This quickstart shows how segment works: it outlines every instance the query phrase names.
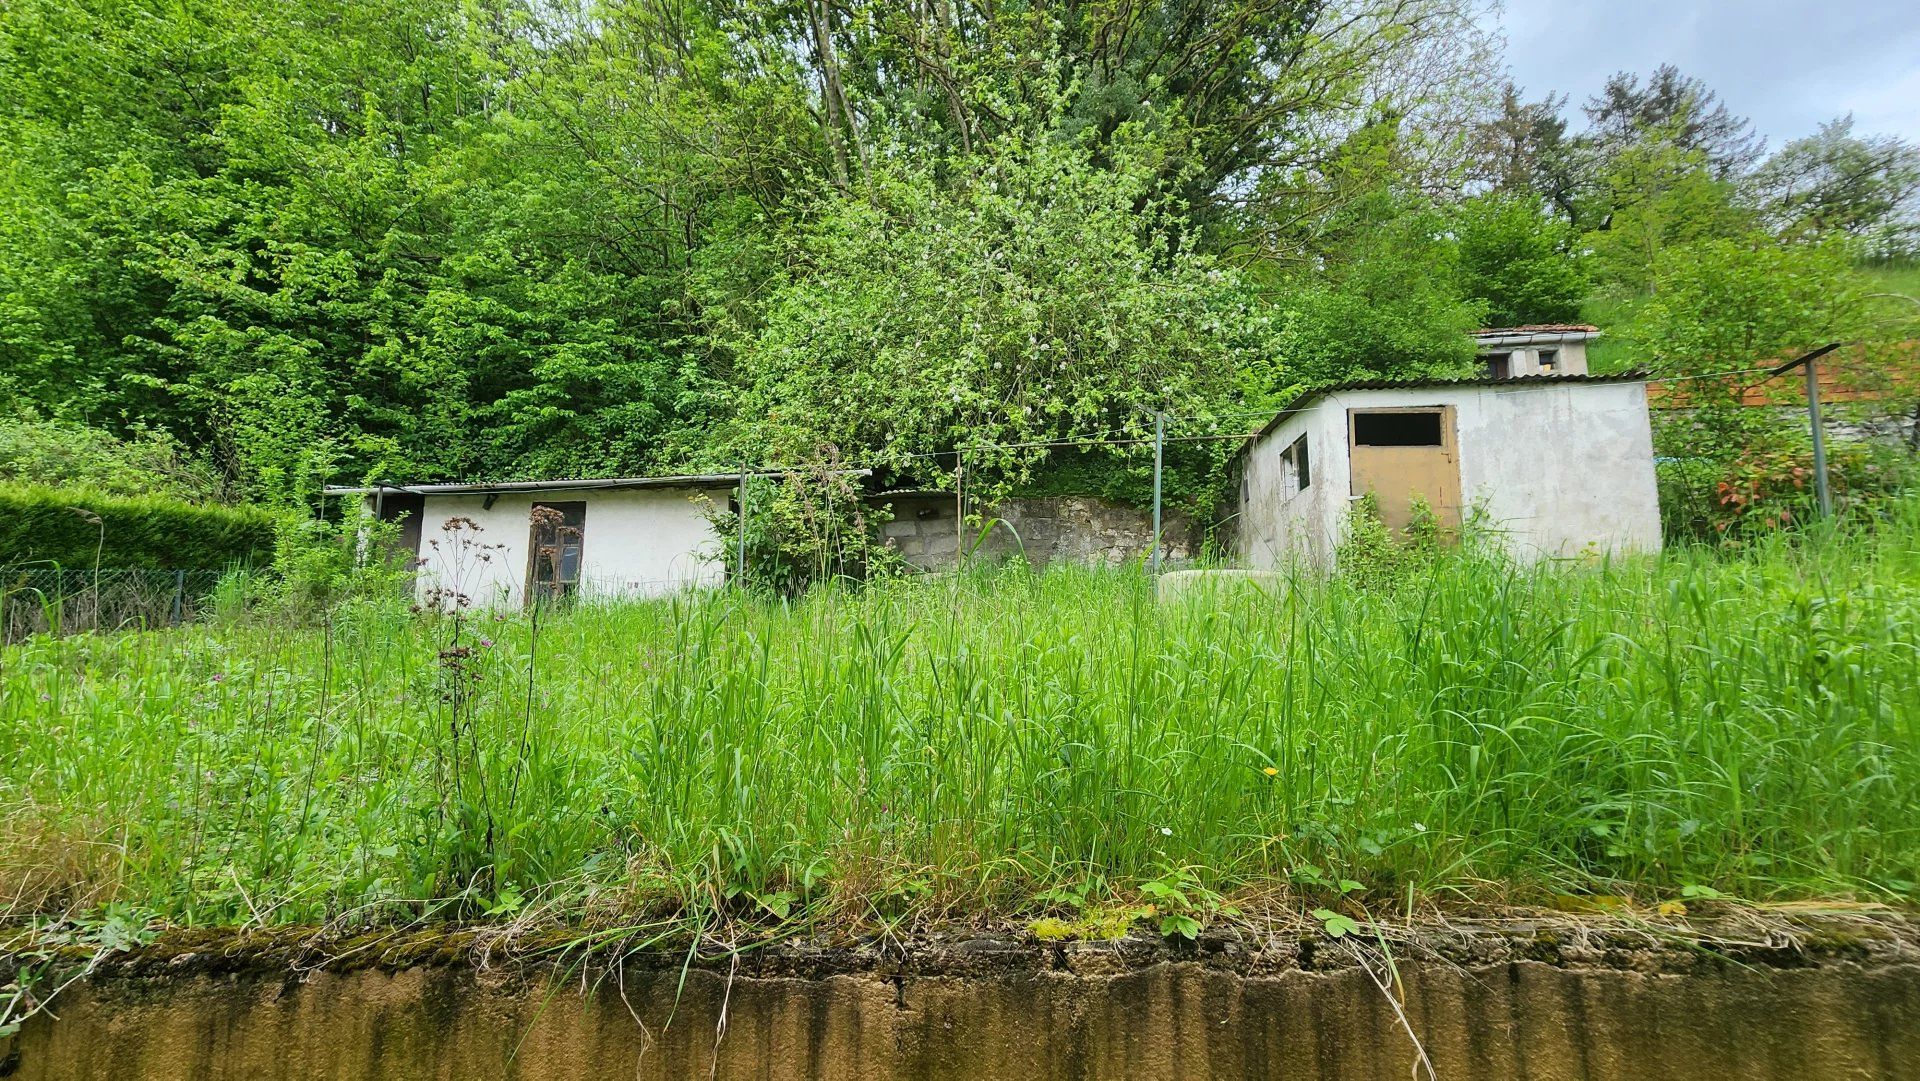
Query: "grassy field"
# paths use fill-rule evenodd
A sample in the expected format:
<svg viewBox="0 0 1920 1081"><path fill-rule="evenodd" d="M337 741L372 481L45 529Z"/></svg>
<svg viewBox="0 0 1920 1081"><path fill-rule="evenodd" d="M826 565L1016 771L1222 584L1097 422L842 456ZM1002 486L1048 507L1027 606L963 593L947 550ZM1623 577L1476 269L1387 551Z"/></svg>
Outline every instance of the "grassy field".
<svg viewBox="0 0 1920 1081"><path fill-rule="evenodd" d="M1474 554L1447 558L1389 593L1302 579L1279 599L1247 591L1162 606L1138 571L996 570L783 600L738 595L460 620L363 607L307 629L254 620L161 632L35 640L0 652L0 882L12 914L98 911L108 904L195 925L550 914L575 923L736 918L861 925L905 920L1098 912L1154 903L1159 917L1205 921L1219 904L1510 902L1587 892L1653 901L1681 897L1912 899L1920 876L1920 504L1907 504L1878 532L1764 546L1737 558L1687 551L1614 563L1522 570Z"/></svg>

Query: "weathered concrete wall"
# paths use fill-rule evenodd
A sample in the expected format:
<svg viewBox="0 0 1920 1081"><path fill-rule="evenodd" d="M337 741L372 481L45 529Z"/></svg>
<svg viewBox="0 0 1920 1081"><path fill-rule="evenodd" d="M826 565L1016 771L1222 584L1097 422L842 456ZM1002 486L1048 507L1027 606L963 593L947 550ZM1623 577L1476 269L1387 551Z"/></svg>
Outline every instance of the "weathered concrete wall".
<svg viewBox="0 0 1920 1081"><path fill-rule="evenodd" d="M1226 1078L1364 1081L1426 1077L1393 1003L1340 946L1286 944L1279 960L1200 954L1140 963L1101 943L1047 947L985 939L961 944L935 967L756 966L680 971L673 963L629 964L624 971L480 969L466 963L315 971L205 967L191 956L79 984L0 1049L0 1074L25 1081L107 1079L542 1078L966 1079ZM1578 1081L1900 1079L1920 1077L1920 963L1867 948L1814 957L1784 948L1762 958L1717 956L1668 947L1670 954L1569 956L1399 960L1405 1015L1439 1078L1455 1081Z"/></svg>
<svg viewBox="0 0 1920 1081"><path fill-rule="evenodd" d="M1261 570L1285 569L1297 563L1315 567L1330 567L1345 526L1350 493L1344 412L1326 408L1324 403L1286 418L1276 429L1247 449L1242 459L1239 497L1234 532L1236 552L1248 567ZM1282 455L1303 435L1309 450L1309 484L1303 489L1294 484Z"/></svg>
<svg viewBox="0 0 1920 1081"><path fill-rule="evenodd" d="M1468 505L1479 509L1512 553L1523 560L1660 549L1662 535L1648 411L1643 383L1550 383L1534 386L1483 386L1459 395L1458 419L1463 493Z"/></svg>
<svg viewBox="0 0 1920 1081"><path fill-rule="evenodd" d="M1540 354L1544 350L1555 351L1555 373L1560 374L1588 374L1587 347L1585 341L1559 341L1548 343L1517 345L1503 347L1484 345L1479 350L1479 362L1484 365L1497 355L1504 353L1509 355L1508 377L1522 377L1541 374Z"/></svg>
<svg viewBox="0 0 1920 1081"><path fill-rule="evenodd" d="M1238 543L1243 560L1253 569L1278 569L1297 561L1328 567L1345 530L1352 489L1347 414L1353 409L1453 406L1464 501L1514 557L1523 561L1658 549L1661 543L1660 515L1644 383L1528 383L1522 380L1504 384L1352 391L1330 394L1289 419L1247 450L1242 465ZM1306 490L1289 495L1280 456L1302 432L1310 439L1313 484Z"/></svg>
<svg viewBox="0 0 1920 1081"><path fill-rule="evenodd" d="M984 520L999 520L972 554L978 559L1001 560L1023 555L1036 566L1051 562L1118 564L1148 556L1152 538L1151 512L1090 497L1011 498L996 508L979 512ZM956 510L952 496L892 496L875 500L893 506L894 519L882 526L882 536L911 565L924 571L952 567L962 547L972 549L983 527L972 525L956 530ZM1164 522L1163 558L1184 560L1194 554L1198 541L1193 523L1183 515L1168 513Z"/></svg>
<svg viewBox="0 0 1920 1081"><path fill-rule="evenodd" d="M416 589L423 599L435 588L456 589L481 606L518 607L524 600L531 534L531 512L534 502L584 501L586 505L580 591L585 597L656 596L725 581L725 564L715 557L722 548L693 492L684 488L500 494L488 508L486 496L477 494L433 495L425 499ZM446 531L443 524L456 516L472 520L481 530ZM731 494L727 489L714 489L707 496L724 508Z"/></svg>

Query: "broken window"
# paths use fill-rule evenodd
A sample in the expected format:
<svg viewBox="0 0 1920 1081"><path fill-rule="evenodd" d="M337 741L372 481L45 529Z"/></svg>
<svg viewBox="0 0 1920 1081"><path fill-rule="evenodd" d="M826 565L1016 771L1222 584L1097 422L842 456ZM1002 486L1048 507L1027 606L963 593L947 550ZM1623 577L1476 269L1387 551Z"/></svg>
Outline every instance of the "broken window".
<svg viewBox="0 0 1920 1081"><path fill-rule="evenodd" d="M1558 371L1557 350L1541 350L1538 354L1538 369L1541 374L1552 374Z"/></svg>
<svg viewBox="0 0 1920 1081"><path fill-rule="evenodd" d="M1504 379L1511 377L1511 353L1499 353L1485 358L1487 378Z"/></svg>
<svg viewBox="0 0 1920 1081"><path fill-rule="evenodd" d="M1285 493L1288 498L1307 489L1311 483L1311 472L1307 437L1303 434L1294 441L1282 454L1285 482Z"/></svg>
<svg viewBox="0 0 1920 1081"><path fill-rule="evenodd" d="M1441 410L1424 411L1354 412L1352 418L1353 443L1358 446L1395 447L1443 446Z"/></svg>
<svg viewBox="0 0 1920 1081"><path fill-rule="evenodd" d="M584 501L535 503L531 512L531 537L527 596L530 602L537 603L573 596L578 590L583 559L584 525L586 506Z"/></svg>

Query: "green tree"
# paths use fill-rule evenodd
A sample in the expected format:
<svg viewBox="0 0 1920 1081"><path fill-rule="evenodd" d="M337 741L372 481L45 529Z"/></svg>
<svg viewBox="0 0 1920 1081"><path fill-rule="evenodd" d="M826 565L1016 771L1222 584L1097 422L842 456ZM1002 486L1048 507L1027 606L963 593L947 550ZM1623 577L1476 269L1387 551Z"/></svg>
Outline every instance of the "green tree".
<svg viewBox="0 0 1920 1081"><path fill-rule="evenodd" d="M1567 134L1567 120L1562 114L1566 97L1549 96L1537 102L1525 102L1520 89L1510 82L1503 87L1497 111L1481 120L1471 132L1473 155L1477 159L1476 178L1500 195L1539 197L1560 216L1572 222L1579 212L1584 177L1582 144Z"/></svg>
<svg viewBox="0 0 1920 1081"><path fill-rule="evenodd" d="M969 450L969 467L1002 479L1015 478L1042 455L1038 448L976 449L985 444L1027 444L1086 434L1139 436L1151 430L1154 409L1203 412L1229 400L1237 371L1268 351L1273 326L1234 270L1195 250L1192 234L1178 229L1177 206L1151 199L1152 157L1098 167L1088 137L1059 137L1045 131L1004 133L963 162L890 151L850 196L837 201L795 239L787 272L748 322L730 315L714 326L713 341L733 358L735 384L731 452L762 460L811 455L828 446L852 462L885 462L918 477L945 475L954 460L915 458L923 451Z"/></svg>
<svg viewBox="0 0 1920 1081"><path fill-rule="evenodd" d="M1765 141L1755 134L1749 119L1732 114L1703 81L1683 74L1668 63L1655 69L1643 84L1638 76L1622 71L1609 78L1601 93L1589 99L1584 109L1601 146L1617 150L1641 141L1647 133L1659 131L1679 150L1696 155L1716 180L1727 180L1746 172L1761 158Z"/></svg>
<svg viewBox="0 0 1920 1081"><path fill-rule="evenodd" d="M1495 194L1465 201L1456 212L1454 226L1458 242L1463 292L1467 297L1486 302L1488 325L1503 326L1571 321L1576 318L1591 286L1572 226L1547 214L1537 197Z"/></svg>
<svg viewBox="0 0 1920 1081"><path fill-rule="evenodd" d="M1912 256L1920 242L1920 146L1892 136L1875 137L1855 135L1851 115L1824 124L1817 134L1790 142L1755 171L1748 185L1768 224L1781 233L1819 237L1837 234L1858 239L1865 254L1882 257Z"/></svg>
<svg viewBox="0 0 1920 1081"><path fill-rule="evenodd" d="M1583 241L1593 253L1596 276L1600 283L1626 295L1640 295L1654 289L1661 255L1670 249L1711 240L1743 236L1754 227L1754 216L1735 201L1737 190L1731 182L1718 178L1704 150L1687 148L1669 132L1653 131L1612 155L1594 197L1606 210L1601 226L1586 233Z"/></svg>
<svg viewBox="0 0 1920 1081"><path fill-rule="evenodd" d="M1761 231L1736 239L1711 239L1664 250L1654 264L1652 297L1636 312L1630 331L1648 359L1663 371L1695 373L1741 370L1772 364L1829 341L1856 339L1868 333L1865 284L1843 243L1786 244Z"/></svg>

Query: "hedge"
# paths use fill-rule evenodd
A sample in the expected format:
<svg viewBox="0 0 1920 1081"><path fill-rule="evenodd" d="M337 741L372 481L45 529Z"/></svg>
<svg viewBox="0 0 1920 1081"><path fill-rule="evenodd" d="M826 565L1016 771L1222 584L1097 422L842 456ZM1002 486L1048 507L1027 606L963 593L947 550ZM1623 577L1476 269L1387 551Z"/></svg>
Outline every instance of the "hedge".
<svg viewBox="0 0 1920 1081"><path fill-rule="evenodd" d="M193 504L162 497L109 496L91 490L0 485L0 564L50 563L69 568L104 568L196 569L217 570L236 564L264 565L272 559L278 514L259 508Z"/></svg>

